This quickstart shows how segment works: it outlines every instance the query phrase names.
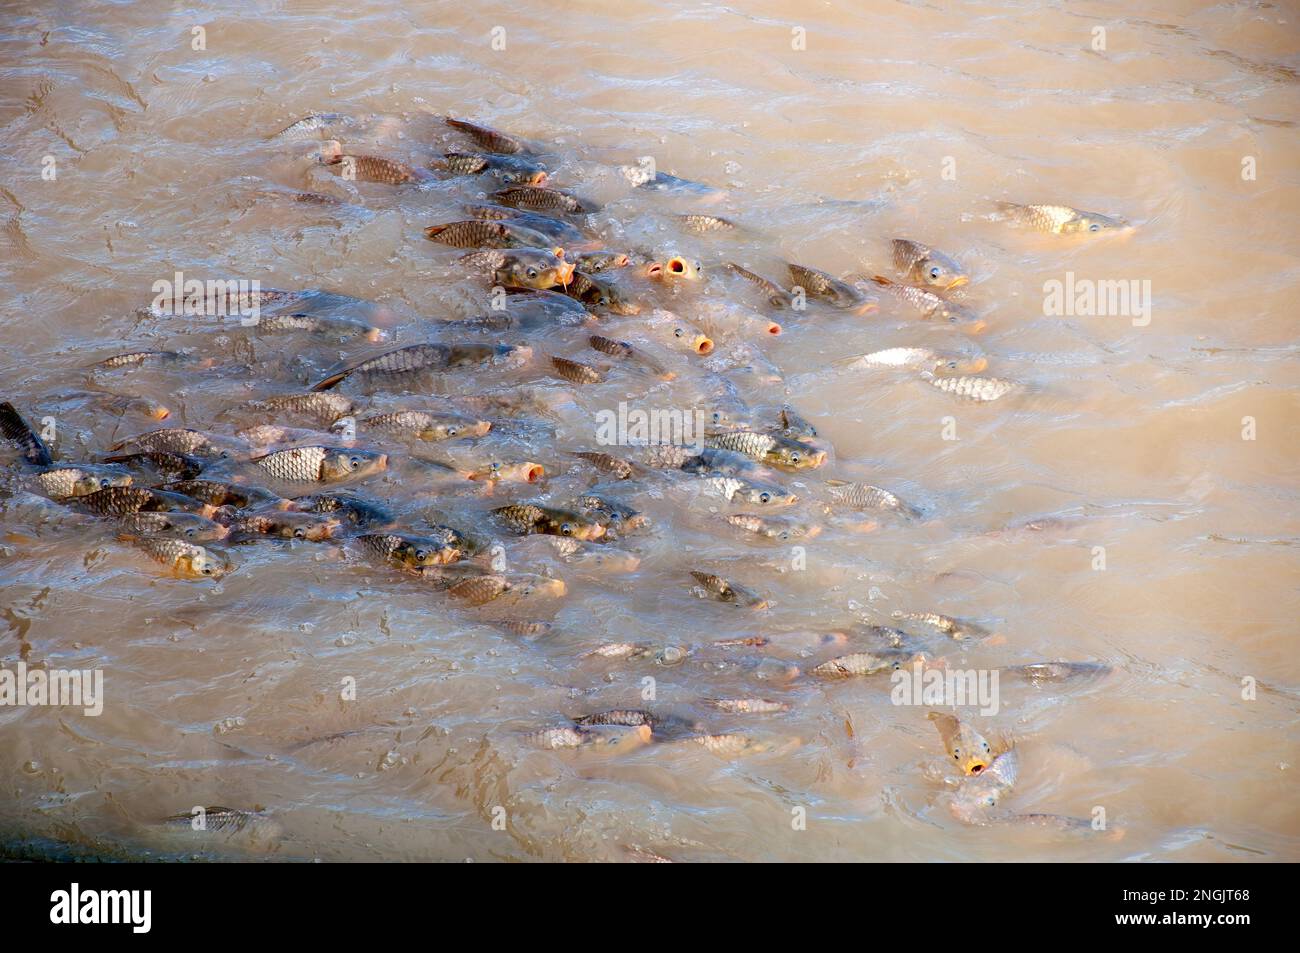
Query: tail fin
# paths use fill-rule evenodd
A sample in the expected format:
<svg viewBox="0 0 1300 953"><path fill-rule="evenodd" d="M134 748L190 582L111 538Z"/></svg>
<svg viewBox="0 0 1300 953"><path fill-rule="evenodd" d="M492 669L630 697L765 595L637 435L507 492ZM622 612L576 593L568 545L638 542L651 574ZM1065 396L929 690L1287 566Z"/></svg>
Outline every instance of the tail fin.
<svg viewBox="0 0 1300 953"><path fill-rule="evenodd" d="M48 448L17 411L10 402L0 402L0 434L17 444L22 453L24 461L34 466L50 466L53 462L53 458Z"/></svg>

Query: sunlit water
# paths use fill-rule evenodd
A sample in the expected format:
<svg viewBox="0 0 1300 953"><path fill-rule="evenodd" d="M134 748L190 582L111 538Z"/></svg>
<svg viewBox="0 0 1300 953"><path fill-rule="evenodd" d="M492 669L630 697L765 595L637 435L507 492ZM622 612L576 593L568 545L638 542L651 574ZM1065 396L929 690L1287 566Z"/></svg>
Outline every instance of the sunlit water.
<svg viewBox="0 0 1300 953"><path fill-rule="evenodd" d="M494 186L480 178L445 179L425 189L345 182L315 161L320 142L268 139L298 117L332 111L360 120L337 135L348 150L417 164L470 143L436 117L467 116L547 146L552 183L603 203L583 224L605 247L702 261L707 281L675 293L617 279L677 315L765 313L786 325L779 338L716 327L713 356L684 356L647 332L646 315L601 319L609 336L643 343L678 373L668 384L615 367L606 383L576 387L547 373L549 353L601 364L581 328L502 336L535 349L528 367L449 375L441 390L465 394L524 384L549 402L550 414L503 418L483 441L415 446L380 438L394 465L360 489L391 504L404 526L442 521L501 540L509 569L563 578L568 594L518 609L456 607L437 589L326 543L233 546L237 571L217 584L170 579L97 520L55 515L22 496L4 500L0 663L103 670L106 698L101 717L53 707L0 708L0 828L11 850L51 854L264 856L332 859L1100 859L1297 860L1297 396L1297 12L1287 4L1107 3L645 4L407 4L345 4L263 3L239 13L182 3L5 5L0 42L4 249L2 393L36 423L53 417L56 457L86 461L155 423L133 411L116 418L87 399L85 365L125 349L186 347L215 367L137 371L122 386L168 405L175 423L226 435L257 421L228 411L241 400L300 388L369 346L267 336L197 318L141 316L155 282L174 276L259 280L265 288L323 288L384 303L399 345L431 338L435 321L484 313L486 290L421 234ZM597 487L649 514L653 528L612 544L638 566L571 564L490 524L488 509L519 498L564 503L596 477L566 451L594 448L596 413L619 405L710 409L710 372L730 380L761 423L791 404L834 450L824 468L779 477L802 501L786 513L823 527L801 546L748 540L686 474ZM937 642L951 668L987 669L1048 659L1101 660L1116 670L1099 684L1050 688L1004 680L997 716L966 715L987 735L1015 739L1022 769L1007 810L1106 818L1111 837L958 823L948 811L945 757L923 707L891 705L888 675L825 682L808 669L867 643L854 627L900 610L933 610L977 621L1002 636L968 649ZM989 325L978 339L922 321L892 298L864 317L820 307L778 314L715 266L730 259L784 282L783 260L848 277L890 274L889 238L924 240L956 256L974 276L964 299ZM644 708L773 741L772 751L731 758L673 740L615 754L529 748L526 732L609 707ZM853 368L840 359L901 344L987 356L989 373L1027 386L991 404L962 403L907 372ZM1044 315L1043 286L1075 278L1150 281L1150 316ZM1014 228L994 215L996 201L1065 203L1132 221L1131 234L1068 239ZM829 478L880 483L924 513L867 529L821 510ZM164 834L155 822L198 804L266 810L266 837ZM533 459L548 470L546 483L482 488L419 464L418 456L464 464ZM646 157L662 170L718 187L717 200L632 189L617 168ZM696 597L688 570L720 571L765 595L772 607L758 613ZM741 231L703 238L683 231L673 214L699 210L734 218ZM704 700L748 695L787 702L785 714L724 715ZM529 643L491 623L502 616L553 619L551 636ZM651 647L642 659L587 658L594 647L627 640ZM351 205L324 208L283 200L292 189L326 191ZM994 532L1039 516L1060 518L1041 531ZM6 449L6 486L22 484L17 455ZM668 646L692 650L678 665L652 654ZM385 394L375 406L419 405L419 398ZM767 646L710 646L759 635Z"/></svg>

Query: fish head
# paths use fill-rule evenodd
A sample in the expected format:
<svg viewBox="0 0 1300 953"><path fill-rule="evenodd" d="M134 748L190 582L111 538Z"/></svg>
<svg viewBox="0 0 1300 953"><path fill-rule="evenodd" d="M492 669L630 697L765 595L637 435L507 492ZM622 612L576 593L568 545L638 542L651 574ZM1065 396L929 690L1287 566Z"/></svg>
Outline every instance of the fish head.
<svg viewBox="0 0 1300 953"><path fill-rule="evenodd" d="M556 535L585 541L596 540L606 535L607 530L605 526L597 522L583 518L575 514L564 512L557 512L548 516L549 529Z"/></svg>
<svg viewBox="0 0 1300 953"><path fill-rule="evenodd" d="M405 540L395 548L394 555L400 562L413 567L442 565L454 561L451 557L458 554L455 549L442 546L440 541L424 538Z"/></svg>
<svg viewBox="0 0 1300 953"><path fill-rule="evenodd" d="M791 440L787 443L780 443L767 454L768 462L774 465L797 470L814 469L824 464L827 458L827 451Z"/></svg>
<svg viewBox="0 0 1300 953"><path fill-rule="evenodd" d="M914 272L926 286L943 290L952 290L967 284L970 279L955 260L941 252L931 251L915 265Z"/></svg>
<svg viewBox="0 0 1300 953"><path fill-rule="evenodd" d="M73 482L73 496L81 496L111 487L124 487L131 486L133 478L130 474L96 470L87 470L79 473Z"/></svg>
<svg viewBox="0 0 1300 953"><path fill-rule="evenodd" d="M198 546L194 546L190 551L178 560L177 566L181 573L196 578L206 578L217 579L230 572L233 567L226 558Z"/></svg>
<svg viewBox="0 0 1300 953"><path fill-rule="evenodd" d="M703 268L702 263L697 260L688 259L681 256L673 256L666 261L663 266L663 275L672 278L688 280L698 280L702 278Z"/></svg>
<svg viewBox="0 0 1300 953"><path fill-rule="evenodd" d="M1076 234L1097 233L1105 231L1123 231L1131 228L1130 224L1122 219L1093 212L1079 211L1071 218L1063 223L1060 230L1062 234Z"/></svg>
<svg viewBox="0 0 1300 953"><path fill-rule="evenodd" d="M961 304L949 303L943 303L938 312L939 316L951 326L971 335L980 335L987 329L987 322L982 319L971 309Z"/></svg>
<svg viewBox="0 0 1300 953"><path fill-rule="evenodd" d="M702 356L710 355L714 349L714 342L709 336L687 325L678 325L673 327L671 332L673 341L676 346Z"/></svg>
<svg viewBox="0 0 1300 953"><path fill-rule="evenodd" d="M378 452L354 449L338 449L328 452L321 464L321 473L324 480L333 481L348 479L359 479L387 469L387 454Z"/></svg>
<svg viewBox="0 0 1300 953"><path fill-rule="evenodd" d="M737 494L743 493L745 501L754 505L766 507L778 507L792 505L798 500L797 496L775 485L755 484L746 484Z"/></svg>
<svg viewBox="0 0 1300 953"><path fill-rule="evenodd" d="M516 249L508 254L502 266L498 271L498 277L503 285L545 290L558 285L567 285L572 279L574 268L573 264L565 261L552 250L534 249Z"/></svg>

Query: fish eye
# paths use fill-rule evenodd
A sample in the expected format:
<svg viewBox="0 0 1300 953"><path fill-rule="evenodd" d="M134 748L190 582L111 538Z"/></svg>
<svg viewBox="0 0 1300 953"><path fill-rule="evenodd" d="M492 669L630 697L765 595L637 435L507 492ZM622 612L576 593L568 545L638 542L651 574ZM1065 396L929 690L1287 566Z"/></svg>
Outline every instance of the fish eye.
<svg viewBox="0 0 1300 953"><path fill-rule="evenodd" d="M573 528L571 524L566 522L567 523L562 524L560 528L562 535L566 536L570 536L573 532Z"/></svg>
<svg viewBox="0 0 1300 953"><path fill-rule="evenodd" d="M764 491L759 494L759 499L761 503L766 503L770 502L771 498L770 493Z"/></svg>
<svg viewBox="0 0 1300 953"><path fill-rule="evenodd" d="M702 265L700 261L694 262L694 267L696 271L702 271Z"/></svg>
<svg viewBox="0 0 1300 953"><path fill-rule="evenodd" d="M929 276L931 279L935 279L939 278L942 272L938 265L930 267L929 272Z"/></svg>
<svg viewBox="0 0 1300 953"><path fill-rule="evenodd" d="M538 273L537 268L531 267L527 269L527 276L531 279L535 279L538 277Z"/></svg>
<svg viewBox="0 0 1300 953"><path fill-rule="evenodd" d="M790 462L793 464L798 464L801 459L800 455L797 451L790 454Z"/></svg>
<svg viewBox="0 0 1300 953"><path fill-rule="evenodd" d="M417 549L415 552L415 556L418 561L424 561L428 556L428 552L424 549Z"/></svg>
<svg viewBox="0 0 1300 953"><path fill-rule="evenodd" d="M305 538L305 532L303 528L299 527L294 529L293 534L294 538L300 539Z"/></svg>
<svg viewBox="0 0 1300 953"><path fill-rule="evenodd" d="M1100 230L1100 226L1099 223L1091 223L1088 228L1090 232L1096 232Z"/></svg>
<svg viewBox="0 0 1300 953"><path fill-rule="evenodd" d="M202 574L207 575L211 575L212 571L212 567L206 565L201 568Z"/></svg>
<svg viewBox="0 0 1300 953"><path fill-rule="evenodd" d="M362 460L358 457L354 456L349 459L349 464L352 469L358 469L361 465Z"/></svg>
<svg viewBox="0 0 1300 953"><path fill-rule="evenodd" d="M102 478L100 481L100 486L103 488L109 488L111 481L107 478Z"/></svg>
<svg viewBox="0 0 1300 953"><path fill-rule="evenodd" d="M458 432L457 428L453 426L447 428L447 433L449 437L455 437Z"/></svg>
<svg viewBox="0 0 1300 953"><path fill-rule="evenodd" d="M682 338L684 331L680 328L675 328L674 333L675 337Z"/></svg>

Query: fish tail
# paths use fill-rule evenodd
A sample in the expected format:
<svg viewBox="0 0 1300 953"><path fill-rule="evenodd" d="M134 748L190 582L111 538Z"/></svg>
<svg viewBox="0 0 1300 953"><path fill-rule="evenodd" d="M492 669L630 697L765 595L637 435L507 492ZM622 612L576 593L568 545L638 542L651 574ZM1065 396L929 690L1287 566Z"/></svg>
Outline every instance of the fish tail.
<svg viewBox="0 0 1300 953"><path fill-rule="evenodd" d="M47 466L53 464L53 458L49 450L40 438L31 428L10 402L0 402L0 434L20 445L23 457L27 463L38 466Z"/></svg>
<svg viewBox="0 0 1300 953"><path fill-rule="evenodd" d="M449 226L445 224L441 225L437 225L429 226L424 229L424 234L427 239L436 240L435 237L439 235L446 230Z"/></svg>

